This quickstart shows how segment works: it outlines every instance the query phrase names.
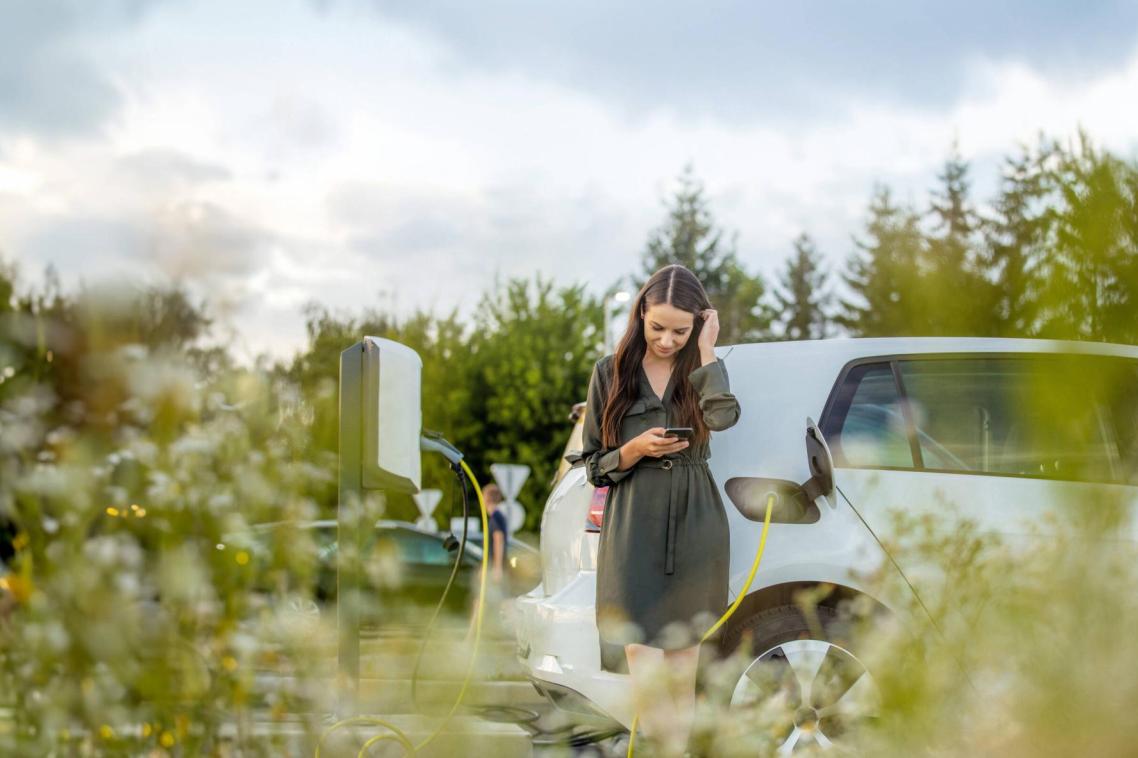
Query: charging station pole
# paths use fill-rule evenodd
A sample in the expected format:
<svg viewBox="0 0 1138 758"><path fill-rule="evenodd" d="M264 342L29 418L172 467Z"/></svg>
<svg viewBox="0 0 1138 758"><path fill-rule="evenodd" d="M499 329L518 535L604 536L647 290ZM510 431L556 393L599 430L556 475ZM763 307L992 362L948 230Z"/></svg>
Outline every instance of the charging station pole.
<svg viewBox="0 0 1138 758"><path fill-rule="evenodd" d="M339 427L339 478L337 554L337 600L339 691L339 709L341 717L357 714L359 689L359 637L360 615L359 581L360 515L362 508L361 454L362 440L363 343L358 343L342 352L340 364Z"/></svg>
<svg viewBox="0 0 1138 758"><path fill-rule="evenodd" d="M338 708L341 719L359 713L361 607L364 601L362 577L364 539L375 526L365 502L366 495L382 510L385 492L418 493L421 479L420 455L421 417L420 393L421 359L411 348L386 339L366 337L340 354L337 599L339 691Z"/></svg>

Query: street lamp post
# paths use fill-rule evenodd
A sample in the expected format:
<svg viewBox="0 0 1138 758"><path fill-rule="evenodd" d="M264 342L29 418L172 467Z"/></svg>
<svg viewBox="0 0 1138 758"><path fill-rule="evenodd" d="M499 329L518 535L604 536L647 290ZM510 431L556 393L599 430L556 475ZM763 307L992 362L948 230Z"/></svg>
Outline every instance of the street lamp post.
<svg viewBox="0 0 1138 758"><path fill-rule="evenodd" d="M628 302L631 296L627 291L620 290L614 293L605 298L603 305L604 319L604 346L606 354L611 354L614 350L613 340L611 335L610 316L611 304L622 304Z"/></svg>

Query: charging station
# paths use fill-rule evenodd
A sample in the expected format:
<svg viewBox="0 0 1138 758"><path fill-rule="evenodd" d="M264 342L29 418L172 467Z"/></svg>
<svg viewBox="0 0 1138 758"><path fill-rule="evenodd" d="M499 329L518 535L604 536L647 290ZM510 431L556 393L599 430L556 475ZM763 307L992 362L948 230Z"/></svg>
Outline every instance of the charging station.
<svg viewBox="0 0 1138 758"><path fill-rule="evenodd" d="M412 756L419 758L467 753L490 753L506 758L531 754L529 733L517 725L457 714L471 679L482 632L483 603L479 602L472 627L474 643L459 692L449 712L441 719L420 714L362 714L360 629L363 604L367 599L363 579L365 540L370 540L387 493L421 494L421 452L441 454L477 495L482 521L487 517L477 482L462 453L438 434L422 430L421 384L422 362L419 355L409 347L387 339L366 337L342 352L340 359L337 603L338 641L337 722L322 733L316 753L337 733L339 739L365 738L361 751L380 741L396 741ZM411 698L414 702L415 675L426 645L422 645L411 676ZM481 569L480 598L485 592L487 562L484 552ZM429 638L431 622L423 636ZM463 494L464 513L468 498Z"/></svg>
<svg viewBox="0 0 1138 758"><path fill-rule="evenodd" d="M416 494L421 488L420 438L422 431L421 392L422 361L417 352L406 346L384 338L368 337L341 352L339 394L339 460L337 617L338 625L339 710L342 717L358 713L360 674L360 630L362 595L362 561L364 538L374 526L364 499L372 499L381 508L385 492Z"/></svg>

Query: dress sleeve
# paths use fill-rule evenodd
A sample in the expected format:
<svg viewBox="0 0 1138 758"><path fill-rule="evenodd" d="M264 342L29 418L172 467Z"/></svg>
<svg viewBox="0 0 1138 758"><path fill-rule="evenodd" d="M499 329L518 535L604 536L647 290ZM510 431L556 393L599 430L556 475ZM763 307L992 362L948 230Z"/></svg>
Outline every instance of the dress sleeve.
<svg viewBox="0 0 1138 758"><path fill-rule="evenodd" d="M619 470L620 460L620 448L604 448L601 439L600 422L607 394L607 384L602 375L599 361L595 365L589 382L586 407L583 424L582 451L588 481L596 487L610 486L630 475L634 469Z"/></svg>
<svg viewBox="0 0 1138 758"><path fill-rule="evenodd" d="M730 391L728 376L725 365L722 359L717 358L715 362L700 367L689 374L689 380L699 394L699 405L708 428L713 431L722 431L734 425L740 417L740 407L736 398Z"/></svg>

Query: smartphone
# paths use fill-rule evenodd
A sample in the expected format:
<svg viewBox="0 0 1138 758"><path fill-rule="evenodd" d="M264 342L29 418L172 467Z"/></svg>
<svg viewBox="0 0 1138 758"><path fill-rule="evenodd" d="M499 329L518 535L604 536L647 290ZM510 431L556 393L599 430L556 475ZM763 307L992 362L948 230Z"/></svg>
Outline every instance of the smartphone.
<svg viewBox="0 0 1138 758"><path fill-rule="evenodd" d="M693 433L693 428L689 427L667 427L664 433L664 436L672 436L680 438L680 439L689 440Z"/></svg>

